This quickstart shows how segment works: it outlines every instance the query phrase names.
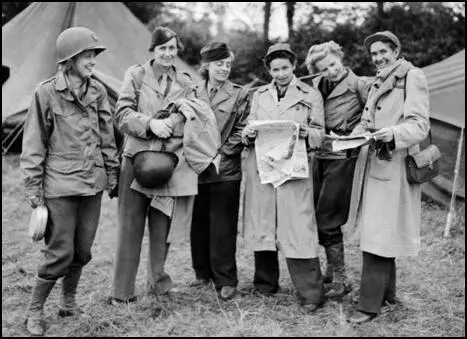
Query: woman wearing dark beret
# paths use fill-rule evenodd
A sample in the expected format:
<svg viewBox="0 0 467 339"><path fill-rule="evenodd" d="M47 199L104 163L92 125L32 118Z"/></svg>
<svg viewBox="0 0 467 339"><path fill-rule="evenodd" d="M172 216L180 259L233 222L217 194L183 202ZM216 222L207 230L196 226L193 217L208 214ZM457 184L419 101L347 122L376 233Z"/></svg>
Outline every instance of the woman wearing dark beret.
<svg viewBox="0 0 467 339"><path fill-rule="evenodd" d="M218 173L211 167L199 176L198 194L195 199L191 233L191 242L192 262L195 273L196 279L192 285L201 286L213 281L221 299L228 300L235 296L237 283L236 250L239 191L241 174L240 163L240 155L243 148L241 140L241 134L249 109L248 92L239 85L235 84L228 80L234 58L234 54L224 42L213 42L201 48L201 74L204 82L198 87L201 95L209 96L210 105L215 114L219 130L221 134L220 167Z"/></svg>

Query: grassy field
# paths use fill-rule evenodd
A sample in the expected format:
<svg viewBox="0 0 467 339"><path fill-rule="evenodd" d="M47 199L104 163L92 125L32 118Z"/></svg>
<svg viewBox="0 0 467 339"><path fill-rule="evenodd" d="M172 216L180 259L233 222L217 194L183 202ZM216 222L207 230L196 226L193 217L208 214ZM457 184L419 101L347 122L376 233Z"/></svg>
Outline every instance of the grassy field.
<svg viewBox="0 0 467 339"><path fill-rule="evenodd" d="M169 298L159 300L145 293L145 285L147 258L147 239L145 235L137 281L137 291L140 301L134 305L116 307L108 303L112 276L112 264L116 239L116 200L110 200L105 193L100 224L93 248L93 259L85 268L79 290L78 300L86 316L62 319L57 316L59 285L53 290L45 308L48 336L233 336L353 336L465 336L465 206L459 206L456 221L452 228L452 238L442 238L447 211L436 205L423 203L422 228L422 251L418 257L397 259L397 286L400 305L369 323L358 326L349 325L345 320L345 315L357 300L361 265L361 255L356 238L346 242L346 261L354 289L341 303L329 301L313 315L304 314L296 303L292 284L284 260L281 256L281 284L283 291L275 296L263 297L242 292L233 300L225 302L218 299L212 286L198 289L187 286L193 278L189 244L174 245L169 254L167 269L180 291ZM24 326L25 315L35 273L37 259L40 254L41 243L33 243L26 234L30 208L23 200L17 156L2 157L2 336L28 336ZM237 257L240 289L251 285L253 274L253 254L244 248L242 239L238 239ZM322 250L319 258L324 258Z"/></svg>

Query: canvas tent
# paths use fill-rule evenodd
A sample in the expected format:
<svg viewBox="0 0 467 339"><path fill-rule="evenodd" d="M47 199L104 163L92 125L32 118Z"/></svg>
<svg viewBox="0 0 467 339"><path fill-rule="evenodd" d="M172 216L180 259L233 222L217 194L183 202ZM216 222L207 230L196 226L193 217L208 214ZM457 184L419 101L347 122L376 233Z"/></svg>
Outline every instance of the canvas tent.
<svg viewBox="0 0 467 339"><path fill-rule="evenodd" d="M112 102L114 103L125 71L131 64L144 63L150 56L148 49L150 43L151 35L146 26L137 19L125 5L119 2L34 2L2 27L2 78L5 74L4 70L9 69L10 73L9 77L2 86L2 149L9 145L7 137L13 138L20 135L22 127L35 87L41 82L52 76L56 71L55 43L58 36L64 29L75 26L86 26L95 32L101 43L107 47L106 51L98 56L96 70L96 75L108 88ZM195 80L199 80L199 76L196 71L178 57L175 64L180 69L189 73Z"/></svg>
<svg viewBox="0 0 467 339"><path fill-rule="evenodd" d="M439 146L443 155L441 163L441 175L422 185L424 195L443 204L447 205L451 196L453 188L454 171L457 160L459 164L459 174L457 184L456 195L458 200L465 200L465 143L460 144L461 157L457 159L460 135L464 135L465 121L465 49L442 61L422 68L427 78L430 94L430 108L433 143Z"/></svg>

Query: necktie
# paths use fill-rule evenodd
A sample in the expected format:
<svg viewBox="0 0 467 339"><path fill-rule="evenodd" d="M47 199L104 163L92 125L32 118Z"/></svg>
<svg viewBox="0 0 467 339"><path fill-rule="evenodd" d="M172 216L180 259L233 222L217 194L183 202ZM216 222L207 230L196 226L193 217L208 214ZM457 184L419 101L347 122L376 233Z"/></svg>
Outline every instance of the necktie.
<svg viewBox="0 0 467 339"><path fill-rule="evenodd" d="M160 82L160 86L164 91L164 96L165 98L170 91L171 83L172 82L170 77L166 74L168 73L163 73Z"/></svg>
<svg viewBox="0 0 467 339"><path fill-rule="evenodd" d="M209 99L211 102L214 98L217 92L217 88L213 88L215 87L211 88L209 95Z"/></svg>

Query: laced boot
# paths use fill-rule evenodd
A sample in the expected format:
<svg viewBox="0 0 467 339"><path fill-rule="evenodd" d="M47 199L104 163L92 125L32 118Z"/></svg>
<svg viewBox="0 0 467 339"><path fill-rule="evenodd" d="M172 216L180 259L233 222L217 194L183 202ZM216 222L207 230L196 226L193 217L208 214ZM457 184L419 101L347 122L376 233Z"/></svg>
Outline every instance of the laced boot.
<svg viewBox="0 0 467 339"><path fill-rule="evenodd" d="M81 276L82 268L80 267L78 268L73 268L68 275L63 278L62 285L62 290L60 306L58 314L61 317L65 317L79 315L83 313L83 312L78 306L76 302L76 293L78 284Z"/></svg>
<svg viewBox="0 0 467 339"><path fill-rule="evenodd" d="M342 242L329 246L325 248L328 265L332 267L333 272L333 276L332 283L327 284L326 288L325 297L330 298L341 298L350 291L350 286L348 285L346 273L345 269L344 254L344 247Z"/></svg>
<svg viewBox="0 0 467 339"><path fill-rule="evenodd" d="M56 282L55 280L47 280L37 277L36 277L34 286L29 307L27 314L26 327L29 333L33 336L43 336L45 332L44 305L48 297Z"/></svg>

